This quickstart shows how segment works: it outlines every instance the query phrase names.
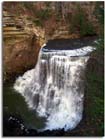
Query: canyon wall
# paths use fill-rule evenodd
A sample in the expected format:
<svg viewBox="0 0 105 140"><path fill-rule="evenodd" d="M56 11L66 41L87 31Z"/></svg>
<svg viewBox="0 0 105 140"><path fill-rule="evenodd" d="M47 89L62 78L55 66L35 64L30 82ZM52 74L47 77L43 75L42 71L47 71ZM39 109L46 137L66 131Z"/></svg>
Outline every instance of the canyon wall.
<svg viewBox="0 0 105 140"><path fill-rule="evenodd" d="M27 70L33 68L37 62L38 54L41 47L41 46L49 40L52 39L67 38L65 39L73 38L77 38L90 35L94 35L98 34L98 27L99 29L98 23L96 17L95 19L94 11L96 4L96 2L46 2L4 2L3 5L3 25L2 23L3 29L3 68L4 80L10 79L11 77L15 77L20 74L21 74ZM75 16L76 14L81 18L81 16L85 18L83 22L87 21L89 21L82 25L79 25L81 21L76 18ZM89 26L89 30L87 33L83 31L81 35L81 29L85 24ZM94 33L90 28L94 28ZM84 10L85 15L80 15L82 14ZM78 15L78 11L79 12L81 13ZM77 20L75 23L75 17L76 19ZM92 26L88 25L91 23ZM71 30L74 28L73 32ZM87 27L83 27L86 28L85 31Z"/></svg>

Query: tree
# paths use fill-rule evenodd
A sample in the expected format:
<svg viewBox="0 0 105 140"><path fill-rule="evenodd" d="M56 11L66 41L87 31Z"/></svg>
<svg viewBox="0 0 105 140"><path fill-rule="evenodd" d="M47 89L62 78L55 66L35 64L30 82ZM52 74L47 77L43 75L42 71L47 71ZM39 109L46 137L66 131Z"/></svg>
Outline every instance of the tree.
<svg viewBox="0 0 105 140"><path fill-rule="evenodd" d="M99 30L99 38L100 38L97 45L96 45L98 49L98 50L103 51L104 47L104 3L103 2L100 2L96 3L96 5L94 13L99 23L99 27L100 25Z"/></svg>
<svg viewBox="0 0 105 140"><path fill-rule="evenodd" d="M70 30L71 34L73 32L79 32L81 36L94 35L95 33L92 23L87 19L87 16L84 10L80 5L81 4L77 4L77 8L76 9L75 14L72 15L70 23L71 23L70 26Z"/></svg>

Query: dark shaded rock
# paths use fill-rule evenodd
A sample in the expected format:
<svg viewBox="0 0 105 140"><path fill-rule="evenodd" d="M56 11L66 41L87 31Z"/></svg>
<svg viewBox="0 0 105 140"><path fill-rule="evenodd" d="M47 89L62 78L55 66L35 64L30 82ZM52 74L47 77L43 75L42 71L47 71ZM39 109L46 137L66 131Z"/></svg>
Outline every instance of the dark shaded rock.
<svg viewBox="0 0 105 140"><path fill-rule="evenodd" d="M19 117L17 117L17 118L11 115L7 116L4 116L3 121L3 136L21 136L23 132L21 130L25 128L22 126L24 126L23 123L22 119Z"/></svg>
<svg viewBox="0 0 105 140"><path fill-rule="evenodd" d="M62 136L64 134L64 130L63 129L59 130L54 130L52 131L48 130L41 132L40 132L35 129L33 129L25 127L24 123L20 116L6 115L5 115L3 119L3 136Z"/></svg>

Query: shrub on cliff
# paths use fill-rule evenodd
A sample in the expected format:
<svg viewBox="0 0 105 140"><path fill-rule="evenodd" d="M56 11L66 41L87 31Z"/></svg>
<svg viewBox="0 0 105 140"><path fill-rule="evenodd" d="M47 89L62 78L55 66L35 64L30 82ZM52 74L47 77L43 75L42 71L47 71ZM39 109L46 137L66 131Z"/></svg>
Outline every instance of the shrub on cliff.
<svg viewBox="0 0 105 140"><path fill-rule="evenodd" d="M100 26L99 31L99 38L100 38L97 43L96 46L98 50L99 51L104 52L104 6L103 8L104 3L97 3L95 9L94 13L97 19Z"/></svg>
<svg viewBox="0 0 105 140"><path fill-rule="evenodd" d="M83 8L79 6L81 5L78 4L76 9L75 14L72 15L70 21L70 31L71 33L78 32L79 32L80 36L85 36L94 35L95 33L95 32L94 28L92 24L87 18L86 13L83 9Z"/></svg>
<svg viewBox="0 0 105 140"><path fill-rule="evenodd" d="M37 16L36 14L37 18L38 18L42 21L44 21L48 19L51 15L51 13L49 9L43 9L39 11L38 10Z"/></svg>
<svg viewBox="0 0 105 140"><path fill-rule="evenodd" d="M48 9L43 9L37 12L36 15L36 19L35 19L32 21L36 24L35 25L43 27L45 22L45 21L49 19L51 15L51 13L50 9L46 8Z"/></svg>

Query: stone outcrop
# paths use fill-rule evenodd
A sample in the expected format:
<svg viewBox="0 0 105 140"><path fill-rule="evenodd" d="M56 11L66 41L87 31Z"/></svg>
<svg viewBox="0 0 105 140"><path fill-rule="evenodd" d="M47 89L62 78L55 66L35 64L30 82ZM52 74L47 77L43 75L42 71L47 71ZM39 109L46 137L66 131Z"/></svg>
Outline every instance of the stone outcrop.
<svg viewBox="0 0 105 140"><path fill-rule="evenodd" d="M30 68L34 67L37 61L38 55L39 49L40 51L40 47L39 45L36 41L34 36L33 36L29 38L17 43L13 45L6 45L4 49L4 70L6 75L8 76L12 76L14 74L20 74L26 70Z"/></svg>
<svg viewBox="0 0 105 140"><path fill-rule="evenodd" d="M9 80L14 77L15 79L16 75L17 75L21 74L27 70L33 68L37 62L38 54L41 46L44 42L43 33L44 33L43 30L39 32L38 31L38 30L33 28L31 23L29 24L24 18L18 17L18 18L13 15L8 13L9 12L4 11L3 14L3 63L4 67L3 71L4 75L4 80ZM41 32L42 34L43 36L41 36Z"/></svg>

